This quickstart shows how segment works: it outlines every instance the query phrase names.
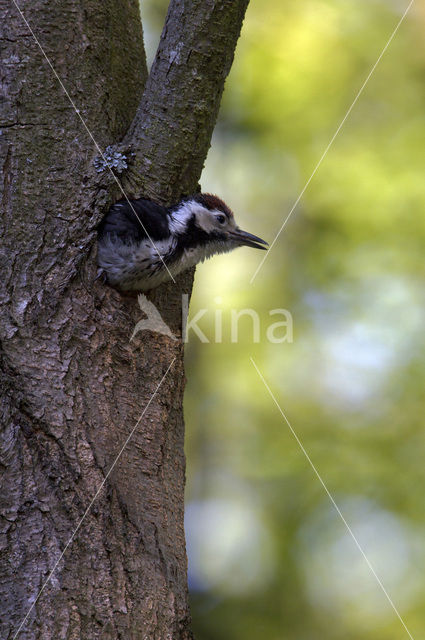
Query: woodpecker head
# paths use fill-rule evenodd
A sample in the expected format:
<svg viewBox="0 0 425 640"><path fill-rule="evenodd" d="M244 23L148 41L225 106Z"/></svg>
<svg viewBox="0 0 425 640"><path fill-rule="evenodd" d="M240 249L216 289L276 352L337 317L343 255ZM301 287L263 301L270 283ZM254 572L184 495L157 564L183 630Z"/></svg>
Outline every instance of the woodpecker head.
<svg viewBox="0 0 425 640"><path fill-rule="evenodd" d="M218 197L210 194L197 194L180 202L171 213L171 222L174 232L188 238L193 235L197 241L215 248L211 252L229 251L240 246L247 246L259 249L265 250L268 243L256 236L240 229L236 223L231 209Z"/></svg>

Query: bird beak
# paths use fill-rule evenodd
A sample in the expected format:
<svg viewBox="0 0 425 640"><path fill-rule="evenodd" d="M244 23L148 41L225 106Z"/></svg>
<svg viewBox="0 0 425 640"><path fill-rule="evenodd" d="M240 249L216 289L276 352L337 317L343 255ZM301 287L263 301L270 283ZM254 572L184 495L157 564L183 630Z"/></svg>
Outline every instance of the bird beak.
<svg viewBox="0 0 425 640"><path fill-rule="evenodd" d="M249 246L255 248L265 250L268 243L260 238L254 235L236 228L234 231L229 232L230 238L236 242L241 245ZM261 246L265 244L266 246Z"/></svg>

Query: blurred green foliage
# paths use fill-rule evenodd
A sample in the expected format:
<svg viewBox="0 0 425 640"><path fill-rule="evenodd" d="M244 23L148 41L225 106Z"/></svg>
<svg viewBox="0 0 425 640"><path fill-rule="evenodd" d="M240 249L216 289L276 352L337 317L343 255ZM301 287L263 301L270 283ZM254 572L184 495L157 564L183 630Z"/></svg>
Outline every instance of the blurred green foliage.
<svg viewBox="0 0 425 640"><path fill-rule="evenodd" d="M211 341L204 345L192 332L187 350L187 532L194 629L197 640L240 640L339 639L388 640L409 637L250 361L254 359L413 636L419 639L425 626L425 575L424 306L425 189L423 176L425 131L425 6L415 2L255 279L249 283L263 255L245 248L198 267L190 315L208 309L199 325ZM202 189L218 193L231 205L242 227L271 241L288 214L406 8L402 0L251 0L202 181ZM295 341L272 345L265 336L270 309L287 308L293 316ZM167 3L149 0L141 4L149 44L157 40ZM261 342L254 343L250 318L241 318L238 343L230 342L231 309L254 308L261 321ZM222 326L223 342L214 344L216 323Z"/></svg>

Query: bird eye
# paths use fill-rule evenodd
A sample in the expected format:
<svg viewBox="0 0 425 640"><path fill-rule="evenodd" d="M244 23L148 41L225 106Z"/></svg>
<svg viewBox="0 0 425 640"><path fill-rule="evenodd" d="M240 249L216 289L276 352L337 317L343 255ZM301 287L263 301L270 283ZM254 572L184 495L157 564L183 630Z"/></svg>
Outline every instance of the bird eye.
<svg viewBox="0 0 425 640"><path fill-rule="evenodd" d="M221 214L219 215L217 215L217 219L220 224L224 224L226 220L226 216Z"/></svg>

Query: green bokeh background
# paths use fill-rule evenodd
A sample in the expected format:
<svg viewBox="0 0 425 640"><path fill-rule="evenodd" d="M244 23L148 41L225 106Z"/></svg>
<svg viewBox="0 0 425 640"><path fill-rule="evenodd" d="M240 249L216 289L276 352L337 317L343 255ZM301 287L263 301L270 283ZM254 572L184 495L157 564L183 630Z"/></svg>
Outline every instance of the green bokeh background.
<svg viewBox="0 0 425 640"><path fill-rule="evenodd" d="M192 611L196 640L295 640L338 639L389 640L409 637L251 362L253 358L414 639L422 638L425 630L425 586L424 295L425 188L423 176L425 131L425 5L415 2L252 284L251 279L264 254L247 248L212 260L198 267L190 316L207 309L198 325L212 342L203 344L192 331L187 350L187 533ZM283 223L406 8L408 0L251 0L202 180L203 190L219 194L233 209L242 227L271 241ZM272 322L268 310L285 307L293 317L293 342L271 344L265 331ZM166 10L166 2L146 0L141 5L151 59ZM253 308L260 317L261 339L255 343L249 317L240 320L238 342L230 342L231 309ZM222 320L223 342L214 344L214 328Z"/></svg>

